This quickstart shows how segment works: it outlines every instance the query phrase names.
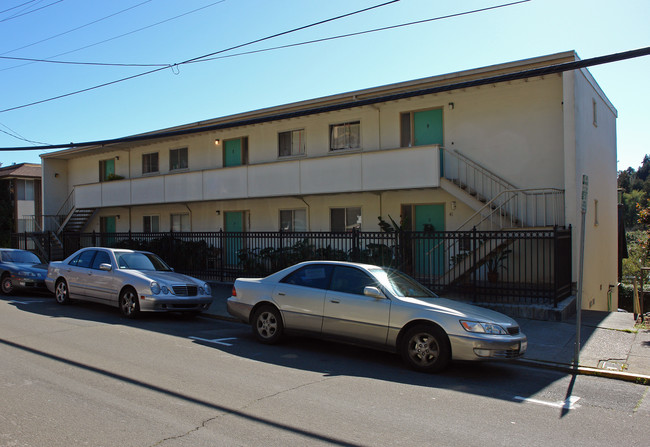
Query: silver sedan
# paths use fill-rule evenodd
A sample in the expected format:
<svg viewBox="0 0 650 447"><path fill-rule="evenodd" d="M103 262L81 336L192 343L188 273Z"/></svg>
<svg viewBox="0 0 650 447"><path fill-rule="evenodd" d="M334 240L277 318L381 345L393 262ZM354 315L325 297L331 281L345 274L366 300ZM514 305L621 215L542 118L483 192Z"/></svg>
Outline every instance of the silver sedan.
<svg viewBox="0 0 650 447"><path fill-rule="evenodd" d="M311 261L298 264L264 278L252 279L240 278L235 281L232 295L227 301L227 312L252 326L253 333L260 342L270 344L278 342L284 333L303 333L341 341L364 345L399 353L407 364L414 369L427 372L437 372L445 368L451 360L515 359L523 355L527 347L527 339L514 320L500 313L479 307L439 297L402 272L382 267L345 262Z"/></svg>
<svg viewBox="0 0 650 447"><path fill-rule="evenodd" d="M208 309L213 300L210 287L207 283L195 278L175 272L158 256L149 252L99 247L83 248L62 261L50 263L45 281L46 287L55 294L56 301L60 304L66 304L72 299L98 302L118 307L123 315L128 318L135 318L140 311L167 312L180 312L196 314Z"/></svg>

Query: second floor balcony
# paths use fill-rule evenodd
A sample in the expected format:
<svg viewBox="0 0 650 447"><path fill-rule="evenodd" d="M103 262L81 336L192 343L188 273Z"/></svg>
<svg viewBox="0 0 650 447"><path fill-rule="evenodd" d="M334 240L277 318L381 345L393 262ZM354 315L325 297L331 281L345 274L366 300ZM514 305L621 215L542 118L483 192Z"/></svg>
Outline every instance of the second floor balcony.
<svg viewBox="0 0 650 447"><path fill-rule="evenodd" d="M305 158L268 163L152 176L79 185L75 185L75 207L80 208L92 208L154 204L289 196L422 188L440 187L440 149L438 145L388 150L333 154L329 156L314 158Z"/></svg>

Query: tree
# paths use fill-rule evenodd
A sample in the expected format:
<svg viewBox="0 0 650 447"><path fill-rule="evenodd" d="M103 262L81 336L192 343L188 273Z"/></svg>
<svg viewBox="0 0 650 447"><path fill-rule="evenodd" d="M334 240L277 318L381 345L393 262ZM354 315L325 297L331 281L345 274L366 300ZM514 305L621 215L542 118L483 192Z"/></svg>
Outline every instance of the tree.
<svg viewBox="0 0 650 447"><path fill-rule="evenodd" d="M13 231L13 218L12 220L13 212L9 185L9 181L0 181L0 247L11 247L11 235Z"/></svg>

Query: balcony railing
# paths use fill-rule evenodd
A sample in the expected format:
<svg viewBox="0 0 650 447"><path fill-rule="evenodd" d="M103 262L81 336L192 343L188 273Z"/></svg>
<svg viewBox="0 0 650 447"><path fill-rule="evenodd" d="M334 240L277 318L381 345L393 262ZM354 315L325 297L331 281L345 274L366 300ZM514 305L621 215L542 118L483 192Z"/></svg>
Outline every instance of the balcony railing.
<svg viewBox="0 0 650 447"><path fill-rule="evenodd" d="M410 148L336 154L336 155L214 169L194 171L78 185L70 199L76 208L89 208L200 201L292 196L301 195L439 187L439 147L435 145ZM61 215L67 209L70 205L62 207Z"/></svg>

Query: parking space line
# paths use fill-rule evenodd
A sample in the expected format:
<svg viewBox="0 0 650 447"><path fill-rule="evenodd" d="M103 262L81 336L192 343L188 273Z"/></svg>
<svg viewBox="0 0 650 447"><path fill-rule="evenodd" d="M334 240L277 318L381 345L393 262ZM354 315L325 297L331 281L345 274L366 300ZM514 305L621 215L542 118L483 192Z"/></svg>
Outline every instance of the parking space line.
<svg viewBox="0 0 650 447"><path fill-rule="evenodd" d="M10 303L24 304L41 303L47 302L51 302L53 300L41 300L25 301L11 300Z"/></svg>
<svg viewBox="0 0 650 447"><path fill-rule="evenodd" d="M235 340L237 339L234 337L229 338L213 339L206 339L198 337L190 336L189 338L194 340L217 344L223 345L226 346L233 346L233 344L231 343L226 343L226 341Z"/></svg>
<svg viewBox="0 0 650 447"><path fill-rule="evenodd" d="M570 410L572 410L580 407L575 403L581 398L576 396L572 396L567 399L563 401L551 402L544 401L536 399L522 397L520 396L515 396L514 399L525 402L548 406L556 408L560 408Z"/></svg>

